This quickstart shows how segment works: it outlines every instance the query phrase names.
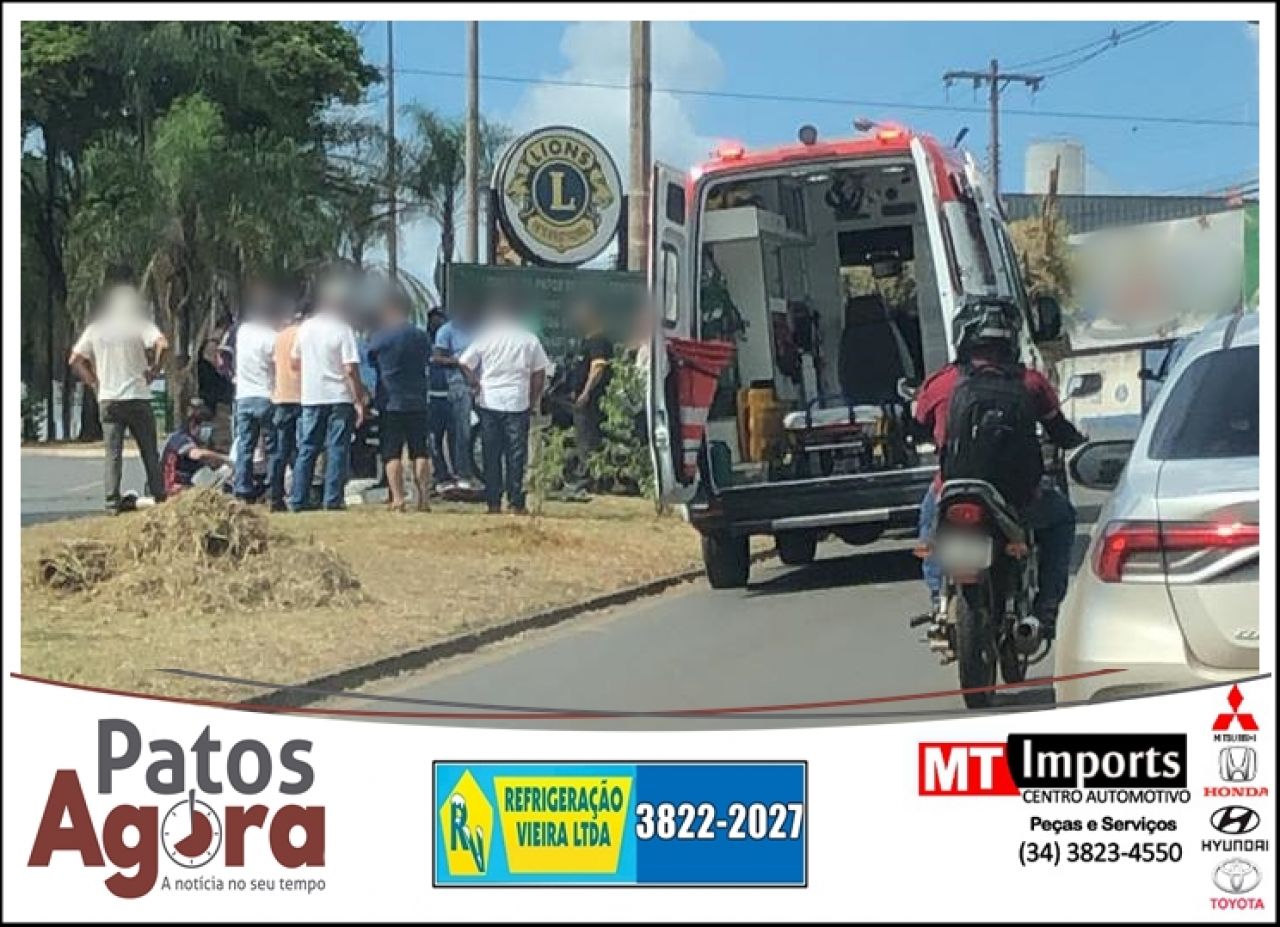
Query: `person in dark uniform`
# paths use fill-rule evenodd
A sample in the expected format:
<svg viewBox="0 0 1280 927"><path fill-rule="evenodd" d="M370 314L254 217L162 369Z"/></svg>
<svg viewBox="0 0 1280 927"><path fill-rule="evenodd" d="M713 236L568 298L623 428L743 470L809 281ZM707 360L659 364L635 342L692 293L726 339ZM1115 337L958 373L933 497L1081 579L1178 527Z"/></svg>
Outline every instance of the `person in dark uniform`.
<svg viewBox="0 0 1280 927"><path fill-rule="evenodd" d="M603 418L601 402L611 377L609 365L614 353L614 346L605 333L594 304L582 300L573 306L572 315L582 338L579 355L570 376L570 387L573 400L573 416L576 450L579 460L580 472L585 475L587 462L602 443L601 425Z"/></svg>

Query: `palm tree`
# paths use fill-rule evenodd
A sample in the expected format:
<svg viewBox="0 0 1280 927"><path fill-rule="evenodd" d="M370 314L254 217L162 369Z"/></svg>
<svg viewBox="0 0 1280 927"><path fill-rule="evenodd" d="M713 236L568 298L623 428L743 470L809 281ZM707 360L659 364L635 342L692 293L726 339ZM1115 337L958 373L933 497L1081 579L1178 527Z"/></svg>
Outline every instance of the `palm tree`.
<svg viewBox="0 0 1280 927"><path fill-rule="evenodd" d="M465 124L462 120L448 119L416 103L404 108L411 126L411 137L400 160L401 180L411 204L438 223L441 234L440 252L437 263L437 278L443 281L454 258L458 216L465 190ZM485 177L491 174L499 152L513 134L508 128L482 119L479 126L480 151L478 176Z"/></svg>

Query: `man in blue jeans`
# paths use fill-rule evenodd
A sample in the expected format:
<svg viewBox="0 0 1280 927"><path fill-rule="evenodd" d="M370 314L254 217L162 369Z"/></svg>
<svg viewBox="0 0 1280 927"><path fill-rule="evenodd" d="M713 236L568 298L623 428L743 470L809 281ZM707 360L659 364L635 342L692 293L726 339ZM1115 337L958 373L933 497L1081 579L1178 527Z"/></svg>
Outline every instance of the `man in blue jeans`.
<svg viewBox="0 0 1280 927"><path fill-rule="evenodd" d="M428 415L430 434L430 448L435 487L438 492L456 481L446 454L446 437L452 433L452 412L449 392L448 375L445 367L437 363L434 356L428 364ZM443 311L437 307L428 311L426 324L427 332L433 343L441 328L447 321ZM450 439L449 454L455 458L459 454L453 447Z"/></svg>
<svg viewBox="0 0 1280 927"><path fill-rule="evenodd" d="M274 453L275 433L272 420L273 408L271 397L274 386L275 302L271 288L266 283L256 282L249 287L241 323L237 327L234 344L235 380L235 460L234 493L242 501L254 501L261 495L254 477L254 457L260 438L264 438L266 455L270 458Z"/></svg>
<svg viewBox="0 0 1280 927"><path fill-rule="evenodd" d="M436 333L432 364L444 369L447 386L449 410L449 451L453 473L460 489L471 489L471 418L473 407L473 390L459 366L459 358L472 342L473 334L469 308L458 308L451 319L443 324Z"/></svg>
<svg viewBox="0 0 1280 927"><path fill-rule="evenodd" d="M301 412L298 427L298 444L289 509L296 512L309 508L309 495L317 459L323 449L326 458L323 493L323 507L328 510L344 509L345 489L349 468L352 434L364 420L368 400L360 375L360 357L354 330L343 317L348 295L346 281L332 277L319 285L315 312L300 325L291 354L293 363L301 372Z"/></svg>
<svg viewBox="0 0 1280 927"><path fill-rule="evenodd" d="M499 514L504 490L512 514L527 514L525 493L523 485L527 460L531 411L538 408L545 383L549 360L538 338L522 326L516 313L509 305L499 304L493 308L493 316L459 358L461 369L470 386L476 390L483 437L485 497L489 514Z"/></svg>
<svg viewBox="0 0 1280 927"><path fill-rule="evenodd" d="M935 446L940 450L947 445L947 419L952 396L964 375L965 366L1003 365L1017 371L1017 336L1019 323L1015 309L987 304L964 309L953 322L957 361L929 376L916 395L915 420L931 432ZM1076 526L1076 511L1067 497L1052 486L1042 485L1030 503L1023 510L1023 516L1035 535L1039 553L1039 589L1033 606L1045 640L1053 640L1059 607L1066 595L1070 574L1070 561ZM1050 382L1038 371L1023 367L1020 375L1044 432L1057 445L1066 449L1084 443L1085 439L1062 413L1057 393ZM941 568L929 550L932 540L942 479L939 472L922 500L917 534L925 549L921 573L935 605L944 583Z"/></svg>

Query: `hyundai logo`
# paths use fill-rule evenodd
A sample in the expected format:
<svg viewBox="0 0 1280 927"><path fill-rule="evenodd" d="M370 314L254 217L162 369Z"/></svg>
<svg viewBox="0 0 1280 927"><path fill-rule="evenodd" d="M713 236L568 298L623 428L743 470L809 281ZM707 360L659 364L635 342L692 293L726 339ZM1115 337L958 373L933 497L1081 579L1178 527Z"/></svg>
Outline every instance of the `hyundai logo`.
<svg viewBox="0 0 1280 927"><path fill-rule="evenodd" d="M1228 782L1245 782L1252 781L1257 775L1257 759L1255 749L1251 747L1225 747L1220 750L1219 770L1221 779Z"/></svg>
<svg viewBox="0 0 1280 927"><path fill-rule="evenodd" d="M1213 882L1221 891L1234 895L1241 895L1252 891L1260 884L1261 874L1253 864L1241 858L1233 858L1225 861L1218 865L1213 874Z"/></svg>
<svg viewBox="0 0 1280 927"><path fill-rule="evenodd" d="M1260 825L1260 817L1257 812L1247 807L1236 805L1230 805L1218 809L1211 815L1211 825L1220 833L1232 835L1241 835L1251 833Z"/></svg>

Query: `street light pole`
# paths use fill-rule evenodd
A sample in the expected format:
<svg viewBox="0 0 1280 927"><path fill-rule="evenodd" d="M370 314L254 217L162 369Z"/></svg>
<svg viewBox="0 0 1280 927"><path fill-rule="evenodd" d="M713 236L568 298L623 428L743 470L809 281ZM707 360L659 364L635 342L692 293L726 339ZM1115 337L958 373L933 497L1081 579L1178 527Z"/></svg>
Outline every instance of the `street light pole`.
<svg viewBox="0 0 1280 927"><path fill-rule="evenodd" d="M388 253L388 263L391 276L395 278L398 274L398 221L397 184L397 148L395 131L395 78L393 22L387 20L387 63L386 67L387 93L386 127L388 146L388 174L387 179L390 222L387 235Z"/></svg>
<svg viewBox="0 0 1280 927"><path fill-rule="evenodd" d="M479 240L479 155L479 47L478 22L472 21L467 23L467 99L465 145L465 216L466 220L465 261L473 264L478 262Z"/></svg>
<svg viewBox="0 0 1280 927"><path fill-rule="evenodd" d="M650 115L651 93L650 54L650 23L646 21L632 21L631 26L630 51L631 55L630 96L630 183L627 236L627 266L632 271L643 271L647 265L648 249L649 178L651 167L651 133Z"/></svg>

